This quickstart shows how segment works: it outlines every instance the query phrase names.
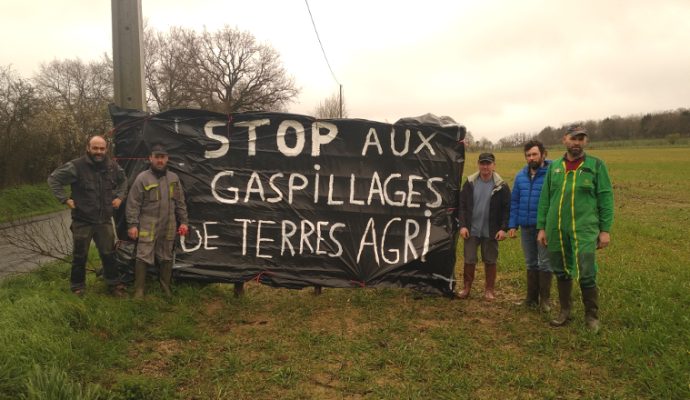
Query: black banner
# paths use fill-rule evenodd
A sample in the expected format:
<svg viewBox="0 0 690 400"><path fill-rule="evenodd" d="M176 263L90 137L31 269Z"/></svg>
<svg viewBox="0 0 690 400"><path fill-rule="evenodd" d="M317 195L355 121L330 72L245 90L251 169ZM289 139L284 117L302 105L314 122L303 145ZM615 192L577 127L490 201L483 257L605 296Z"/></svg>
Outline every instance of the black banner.
<svg viewBox="0 0 690 400"><path fill-rule="evenodd" d="M178 243L175 270L177 276L216 282L242 282L254 279L270 285L293 288L309 286L338 287L409 287L429 292L452 293L455 258L455 210L464 161L464 128L448 118L440 119L430 115L399 120L394 125L358 119L317 120L309 116L279 113L241 113L228 115L199 110L174 110L150 116L113 108L115 155L131 181L147 164L148 148L154 143L164 143L170 155L169 168L180 176L185 190L190 220L190 234ZM118 223L118 236L126 238L124 221Z"/></svg>

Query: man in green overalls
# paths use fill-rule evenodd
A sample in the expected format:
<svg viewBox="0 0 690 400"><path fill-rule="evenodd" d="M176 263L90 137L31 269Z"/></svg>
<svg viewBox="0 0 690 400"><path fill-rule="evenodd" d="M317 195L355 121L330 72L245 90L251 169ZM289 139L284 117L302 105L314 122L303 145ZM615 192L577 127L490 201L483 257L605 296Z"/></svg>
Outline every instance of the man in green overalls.
<svg viewBox="0 0 690 400"><path fill-rule="evenodd" d="M553 271L557 275L559 299L561 309L558 317L550 322L552 326L563 326L569 322L572 303L571 294L574 279L578 279L582 294L587 327L594 332L599 331L598 310L598 290L596 282L597 266L595 259L595 250L605 248L610 242L610 231L613 221L613 189L604 161L583 152L588 140L587 131L583 126L576 124L568 127L562 140L567 150L564 156L556 160L549 166L540 197L537 222L538 235L537 240L547 246Z"/></svg>

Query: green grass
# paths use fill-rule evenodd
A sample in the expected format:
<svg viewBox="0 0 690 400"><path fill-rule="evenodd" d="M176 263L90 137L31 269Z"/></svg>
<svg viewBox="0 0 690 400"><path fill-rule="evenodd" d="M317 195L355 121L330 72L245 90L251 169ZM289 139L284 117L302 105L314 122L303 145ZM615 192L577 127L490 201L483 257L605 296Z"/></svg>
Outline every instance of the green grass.
<svg viewBox="0 0 690 400"><path fill-rule="evenodd" d="M0 223L22 218L31 217L65 209L65 206L59 203L54 197L50 191L46 183L33 185L24 185L17 187L4 189L0 190Z"/></svg>
<svg viewBox="0 0 690 400"><path fill-rule="evenodd" d="M243 298L234 298L231 285L176 283L174 300L165 301L151 278L144 301L118 300L108 297L103 282L89 273L87 295L79 300L68 291L69 265L53 264L28 275L10 278L0 283L0 399L31 398L29 393L55 393L58 386L75 398L150 399L365 399L456 399L460 398L557 399L690 399L690 269L690 247L685 237L690 220L690 160L687 148L608 149L591 151L607 161L615 187L616 213L611 246L599 253L602 331L596 336L584 329L583 309L576 289L573 322L565 328L550 328L546 317L513 304L524 296L525 282L519 239L502 242L499 263L498 300L490 304L479 299L478 289L469 301L423 296L399 289L324 289L322 296L313 296L311 290L276 289L248 282ZM510 181L524 162L519 152L497 153L497 170ZM474 172L477 154L468 154L466 173ZM479 290L484 276L478 271ZM554 157L562 150L552 149Z"/></svg>

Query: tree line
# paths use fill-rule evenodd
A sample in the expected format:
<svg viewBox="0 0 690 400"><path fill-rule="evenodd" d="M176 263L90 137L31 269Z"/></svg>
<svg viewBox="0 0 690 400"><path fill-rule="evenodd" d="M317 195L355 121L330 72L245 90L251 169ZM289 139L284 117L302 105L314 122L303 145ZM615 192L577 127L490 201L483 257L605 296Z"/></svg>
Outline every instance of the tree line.
<svg viewBox="0 0 690 400"><path fill-rule="evenodd" d="M63 59L41 64L38 72L30 78L22 77L8 65L0 67L0 188L45 181L47 175L60 164L83 154L88 138L95 134L106 135L112 127L108 106L113 100L113 60L106 54L100 60ZM269 45L258 42L251 33L226 26L217 31L197 31L175 27L164 33L146 28L144 34L145 62L144 68L148 111L157 112L175 108L199 108L225 113L252 111L286 111L288 104L297 96L299 91L283 66L278 52Z"/></svg>
<svg viewBox="0 0 690 400"><path fill-rule="evenodd" d="M594 141L623 141L647 139L664 139L672 144L683 138L690 138L690 109L680 108L679 109L641 115L633 115L624 117L616 116L609 117L599 121L589 120L583 123ZM515 133L499 140L493 148L508 148L519 147L526 142L532 139L537 139L548 145L559 144L568 124L559 127L547 126L537 133L532 134L522 133Z"/></svg>

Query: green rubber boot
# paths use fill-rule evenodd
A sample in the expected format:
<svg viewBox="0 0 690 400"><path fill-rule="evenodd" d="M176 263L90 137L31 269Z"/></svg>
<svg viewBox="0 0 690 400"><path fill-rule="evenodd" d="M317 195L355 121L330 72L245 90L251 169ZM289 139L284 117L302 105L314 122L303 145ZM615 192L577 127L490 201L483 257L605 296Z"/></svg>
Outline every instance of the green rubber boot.
<svg viewBox="0 0 690 400"><path fill-rule="evenodd" d="M553 326L558 327L566 325L570 320L570 316L572 304L572 300L571 296L572 294L573 280L566 280L562 281L558 280L557 283L559 298L560 308L560 312L558 317L550 322L550 325Z"/></svg>

